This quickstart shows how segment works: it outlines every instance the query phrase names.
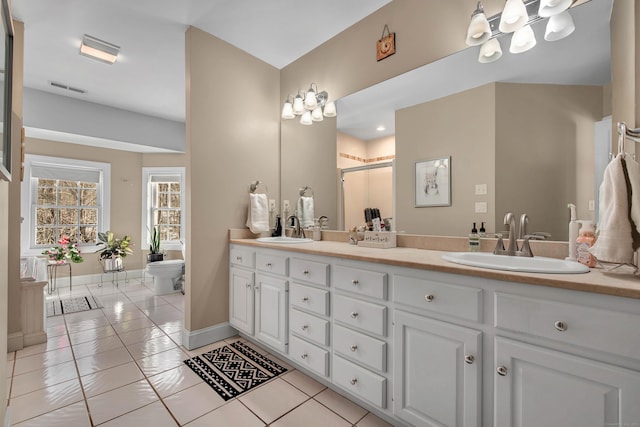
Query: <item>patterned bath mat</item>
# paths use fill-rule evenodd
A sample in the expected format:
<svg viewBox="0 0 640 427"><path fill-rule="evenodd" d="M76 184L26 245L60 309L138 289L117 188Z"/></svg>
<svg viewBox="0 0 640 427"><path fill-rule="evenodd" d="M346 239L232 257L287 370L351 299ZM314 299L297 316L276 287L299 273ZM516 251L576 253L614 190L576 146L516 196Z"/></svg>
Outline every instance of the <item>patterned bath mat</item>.
<svg viewBox="0 0 640 427"><path fill-rule="evenodd" d="M220 395L225 401L235 397L287 371L288 370L241 342L238 341L183 361L188 366Z"/></svg>
<svg viewBox="0 0 640 427"><path fill-rule="evenodd" d="M103 306L92 296L84 296L82 297L78 297L48 301L46 304L47 312L47 317L51 317L61 315L101 308Z"/></svg>

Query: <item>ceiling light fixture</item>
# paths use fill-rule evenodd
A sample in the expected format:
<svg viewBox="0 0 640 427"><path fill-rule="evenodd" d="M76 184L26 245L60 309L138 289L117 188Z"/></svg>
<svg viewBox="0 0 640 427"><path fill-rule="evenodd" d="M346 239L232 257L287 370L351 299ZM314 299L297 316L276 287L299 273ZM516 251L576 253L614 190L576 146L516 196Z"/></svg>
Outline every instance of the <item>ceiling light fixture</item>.
<svg viewBox="0 0 640 427"><path fill-rule="evenodd" d="M317 122L323 121L324 117L336 117L336 104L332 101L328 102L328 94L325 90L320 92L316 83L312 83L306 93L304 90L299 90L295 97L290 94L284 102L281 117L284 120L294 119L296 116L300 116L300 123L307 126Z"/></svg>
<svg viewBox="0 0 640 427"><path fill-rule="evenodd" d="M484 13L482 2L478 1L476 10L473 12L467 32L466 43L470 46L480 45L490 38L492 33L489 23Z"/></svg>
<svg viewBox="0 0 640 427"><path fill-rule="evenodd" d="M109 64L115 63L119 53L120 47L111 43L107 42L85 34L83 37L80 47L80 54Z"/></svg>
<svg viewBox="0 0 640 427"><path fill-rule="evenodd" d="M498 38L508 33L513 33L510 44L510 52L515 54L525 52L533 48L536 44L536 37L530 25L533 23L549 17L544 37L545 41L555 41L563 39L575 31L575 26L568 9L578 0L507 0L503 12L486 19L491 29L491 34L486 41L482 42L478 58L479 63L488 63L496 61L503 55ZM476 16L483 12L483 5L479 2L468 29L466 41L470 46L476 39L472 36L479 34L478 30L474 30L477 20Z"/></svg>

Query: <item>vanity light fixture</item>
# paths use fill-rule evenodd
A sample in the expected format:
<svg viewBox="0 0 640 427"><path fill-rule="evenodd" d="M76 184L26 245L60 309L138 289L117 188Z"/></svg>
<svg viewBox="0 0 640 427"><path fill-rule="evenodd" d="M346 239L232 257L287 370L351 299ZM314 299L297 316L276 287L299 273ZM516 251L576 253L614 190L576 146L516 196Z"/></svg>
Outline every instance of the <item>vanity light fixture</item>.
<svg viewBox="0 0 640 427"><path fill-rule="evenodd" d="M469 26L467 31L466 44L470 46L474 46L482 44L490 38L492 33L489 23L484 13L482 2L478 1L476 10L473 12Z"/></svg>
<svg viewBox="0 0 640 427"><path fill-rule="evenodd" d="M83 37L80 47L80 54L109 64L115 63L119 53L120 47L113 44L85 34Z"/></svg>
<svg viewBox="0 0 640 427"><path fill-rule="evenodd" d="M316 83L312 83L307 91L299 90L295 98L289 95L285 101L282 111L281 118L284 120L294 119L296 116L300 116L300 123L307 126L317 122L323 121L324 117L336 117L336 104L332 101L328 102L328 93L325 91L319 91Z"/></svg>
<svg viewBox="0 0 640 427"><path fill-rule="evenodd" d="M491 30L491 34L488 39L481 44L478 60L481 63L489 63L497 60L503 55L498 39L508 33L513 33L510 43L510 53L516 54L525 52L533 48L537 44L535 35L530 25L545 18L549 18L544 37L546 41L556 41L566 37L576 29L568 9L578 0L507 0L502 12L487 19ZM482 10L482 5L478 2L478 6L472 17L472 21L467 32L467 44L469 44L469 34L479 34L471 31L474 17L478 14L478 10Z"/></svg>

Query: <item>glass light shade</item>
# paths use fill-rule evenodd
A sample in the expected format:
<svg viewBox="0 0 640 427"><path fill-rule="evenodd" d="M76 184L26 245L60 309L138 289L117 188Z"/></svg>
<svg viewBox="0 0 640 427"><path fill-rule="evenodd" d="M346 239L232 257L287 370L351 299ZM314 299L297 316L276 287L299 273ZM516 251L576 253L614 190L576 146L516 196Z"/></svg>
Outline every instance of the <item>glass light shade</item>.
<svg viewBox="0 0 640 427"><path fill-rule="evenodd" d="M513 34L509 51L513 54L523 53L531 49L536 45L536 41L534 33L530 25L528 25L518 30Z"/></svg>
<svg viewBox="0 0 640 427"><path fill-rule="evenodd" d="M312 125L312 122L311 111L305 111L302 115L300 120L300 124L305 125Z"/></svg>
<svg viewBox="0 0 640 427"><path fill-rule="evenodd" d="M494 38L487 41L481 46L479 55L478 60L481 63L489 63L493 62L497 60L502 56L502 52L500 44L497 38Z"/></svg>
<svg viewBox="0 0 640 427"><path fill-rule="evenodd" d="M323 115L322 108L318 106L313 111L312 109L311 115L312 121L317 122L323 121Z"/></svg>
<svg viewBox="0 0 640 427"><path fill-rule="evenodd" d="M295 118L295 114L293 112L293 107L291 103L291 102L286 101L283 107L282 114L282 116L281 114L282 119L291 119Z"/></svg>
<svg viewBox="0 0 640 427"><path fill-rule="evenodd" d="M310 88L305 97L304 104L305 109L309 110L313 110L317 107L317 103L315 91L314 90Z"/></svg>
<svg viewBox="0 0 640 427"><path fill-rule="evenodd" d="M505 7L501 15L499 26L499 30L504 33L511 33L525 26L528 21L528 16L526 8L522 0L507 0Z"/></svg>
<svg viewBox="0 0 640 427"><path fill-rule="evenodd" d="M305 111L303 99L300 95L297 95L294 100L293 107L293 111L294 115L302 115Z"/></svg>
<svg viewBox="0 0 640 427"><path fill-rule="evenodd" d="M336 115L336 107L334 101L329 101L324 107L324 116L327 117L335 117Z"/></svg>
<svg viewBox="0 0 640 427"><path fill-rule="evenodd" d="M483 43L490 38L491 34L491 30L490 25L484 13L482 12L477 12L471 17L471 21L468 28L466 40L466 44L470 46L474 46L479 45Z"/></svg>
<svg viewBox="0 0 640 427"><path fill-rule="evenodd" d="M547 41L556 41L565 38L574 32L575 26L568 9L560 14L551 16L547 24L544 39Z"/></svg>
<svg viewBox="0 0 640 427"><path fill-rule="evenodd" d="M569 8L573 0L541 0L539 6L538 15L541 17L549 17L560 14Z"/></svg>

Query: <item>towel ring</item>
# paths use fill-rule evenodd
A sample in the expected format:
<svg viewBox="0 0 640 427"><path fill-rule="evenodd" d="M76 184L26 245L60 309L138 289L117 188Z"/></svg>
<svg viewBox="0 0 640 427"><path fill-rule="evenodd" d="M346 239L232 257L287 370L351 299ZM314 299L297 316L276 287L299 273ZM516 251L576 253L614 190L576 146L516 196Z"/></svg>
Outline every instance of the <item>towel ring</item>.
<svg viewBox="0 0 640 427"><path fill-rule="evenodd" d="M640 128L634 129L629 129L625 122L618 122L617 126L618 136L618 153L625 155L625 140L629 140L635 142L640 142ZM635 160L635 153L633 157Z"/></svg>
<svg viewBox="0 0 640 427"><path fill-rule="evenodd" d="M256 191L259 185L263 185L265 190L265 194L269 193L268 192L268 187L262 182L258 180L251 182L250 186L249 187L249 193L250 193L254 194Z"/></svg>
<svg viewBox="0 0 640 427"><path fill-rule="evenodd" d="M305 194L308 190L310 193L310 197L312 197L314 196L313 191L310 186L305 186L299 189L299 194L301 197L306 195Z"/></svg>

